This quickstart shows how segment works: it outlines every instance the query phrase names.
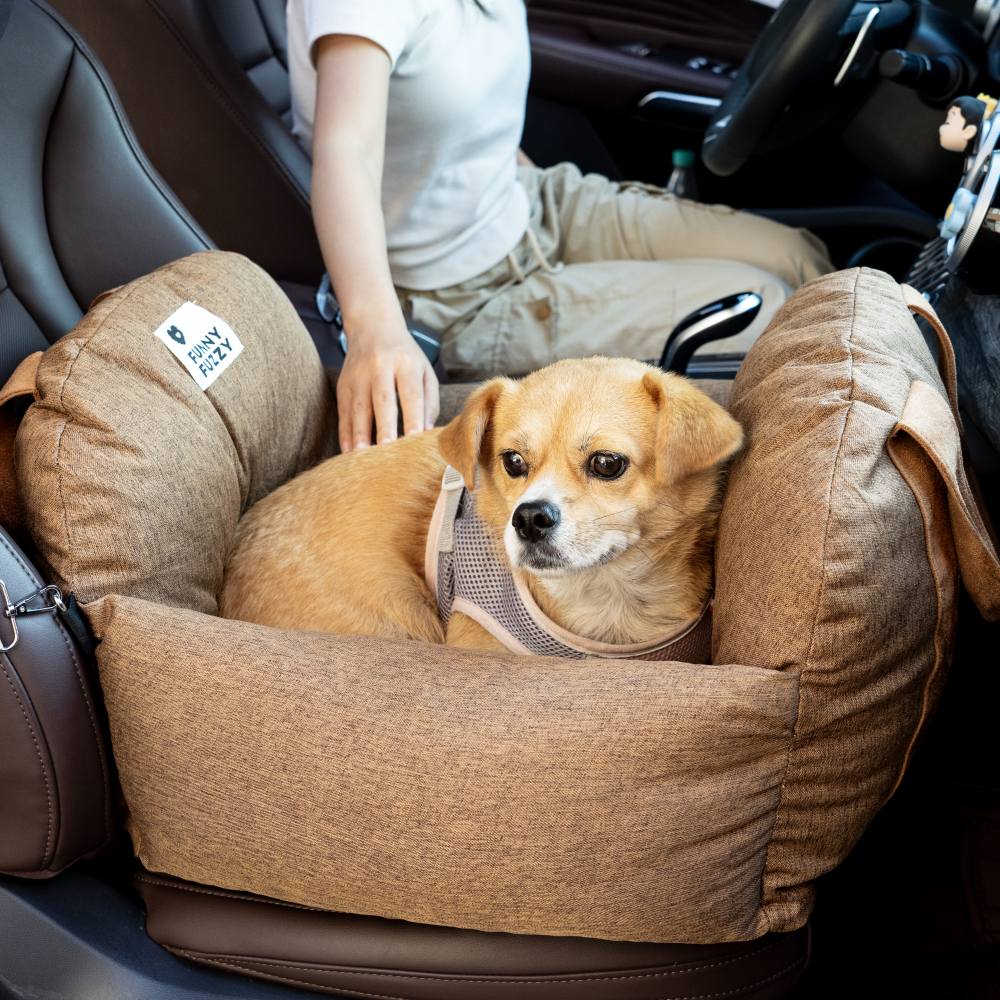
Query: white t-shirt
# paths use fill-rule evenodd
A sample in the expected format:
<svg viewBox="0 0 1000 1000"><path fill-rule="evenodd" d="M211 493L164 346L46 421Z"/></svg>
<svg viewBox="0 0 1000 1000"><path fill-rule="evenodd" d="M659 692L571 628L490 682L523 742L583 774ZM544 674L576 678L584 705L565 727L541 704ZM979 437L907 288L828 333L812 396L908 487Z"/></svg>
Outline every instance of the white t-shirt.
<svg viewBox="0 0 1000 1000"><path fill-rule="evenodd" d="M311 58L314 42L326 34L347 34L368 38L386 50L391 62L382 197L390 267L395 285L421 290L443 288L478 275L498 262L514 247L526 229L529 211L526 193L516 179L516 153L522 132L530 66L530 56L524 0L482 0L486 13L471 0L287 0L288 48L295 135L311 151L317 75Z"/></svg>

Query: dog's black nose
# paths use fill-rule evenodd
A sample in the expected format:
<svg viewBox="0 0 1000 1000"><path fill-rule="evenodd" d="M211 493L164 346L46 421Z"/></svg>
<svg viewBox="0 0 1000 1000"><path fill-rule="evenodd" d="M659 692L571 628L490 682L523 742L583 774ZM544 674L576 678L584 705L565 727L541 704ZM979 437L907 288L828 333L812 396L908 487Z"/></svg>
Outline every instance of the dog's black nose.
<svg viewBox="0 0 1000 1000"><path fill-rule="evenodd" d="M512 523L518 536L523 540L531 542L537 542L545 538L555 526L559 523L560 515L558 507L546 501L534 501L521 504L515 509L512 518Z"/></svg>

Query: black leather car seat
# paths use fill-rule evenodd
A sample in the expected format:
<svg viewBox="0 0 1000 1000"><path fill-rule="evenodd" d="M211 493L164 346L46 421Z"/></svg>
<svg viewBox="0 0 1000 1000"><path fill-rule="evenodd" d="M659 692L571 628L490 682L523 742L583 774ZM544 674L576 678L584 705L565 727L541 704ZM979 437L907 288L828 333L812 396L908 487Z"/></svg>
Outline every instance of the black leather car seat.
<svg viewBox="0 0 1000 1000"><path fill-rule="evenodd" d="M110 811L115 798L98 690L71 626L51 609L22 621L19 645L0 654L0 872L0 985L17 996L93 997L294 996L301 986L352 995L415 998L574 997L667 999L695 995L765 998L785 997L808 959L808 930L723 945L644 944L492 934L325 913L140 872L135 883L147 906L147 927L153 938L187 959L284 983L269 990L189 965L166 965L137 939L134 896L121 887L129 877L130 854L106 853L88 873L75 861L100 852L115 835ZM211 244L143 156L100 65L79 38L39 0L0 0L0 346L3 377L29 352L43 349L70 328L100 292ZM0 579L10 582L13 599L45 581L0 527ZM8 645L12 626L0 617L0 641Z"/></svg>
<svg viewBox="0 0 1000 1000"><path fill-rule="evenodd" d="M278 279L317 287L324 268L310 212L311 161L291 134L291 99L287 66L284 0L71 0L54 0L53 7L73 25L105 64L144 149L175 192L221 248L244 253Z"/></svg>
<svg viewBox="0 0 1000 1000"><path fill-rule="evenodd" d="M5 380L23 355L47 346L74 326L95 296L171 260L210 246L212 242L176 199L143 154L101 68L70 30L34 4L0 0L0 268L0 379Z"/></svg>

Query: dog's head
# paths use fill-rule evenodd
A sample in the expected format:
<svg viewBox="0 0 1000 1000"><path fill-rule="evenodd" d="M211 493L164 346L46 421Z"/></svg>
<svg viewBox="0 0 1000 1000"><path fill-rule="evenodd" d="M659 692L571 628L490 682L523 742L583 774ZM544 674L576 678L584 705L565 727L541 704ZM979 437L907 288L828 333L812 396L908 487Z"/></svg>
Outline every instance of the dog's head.
<svg viewBox="0 0 1000 1000"><path fill-rule="evenodd" d="M742 430L726 411L685 379L628 359L591 358L558 362L517 381L501 378L486 383L472 394L462 412L442 430L438 445L446 461L461 472L468 489L475 487L479 514L501 535L511 565L543 577L555 577L607 563L648 541L654 541L715 507L719 467L742 445Z"/></svg>

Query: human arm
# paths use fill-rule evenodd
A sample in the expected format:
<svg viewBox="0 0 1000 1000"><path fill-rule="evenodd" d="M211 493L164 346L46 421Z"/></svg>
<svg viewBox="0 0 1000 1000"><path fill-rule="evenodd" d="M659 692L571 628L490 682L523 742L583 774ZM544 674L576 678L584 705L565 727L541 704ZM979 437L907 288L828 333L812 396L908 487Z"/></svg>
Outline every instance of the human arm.
<svg viewBox="0 0 1000 1000"><path fill-rule="evenodd" d="M393 287L387 256L381 190L390 66L389 56L379 45L355 35L326 35L316 42L317 95L313 137L312 212L323 256L341 307L349 349L337 386L340 446L344 452L370 444L374 416L378 444L397 436L397 392L403 414L404 434L417 433L432 426L438 414L438 385L432 368L408 330Z"/></svg>

